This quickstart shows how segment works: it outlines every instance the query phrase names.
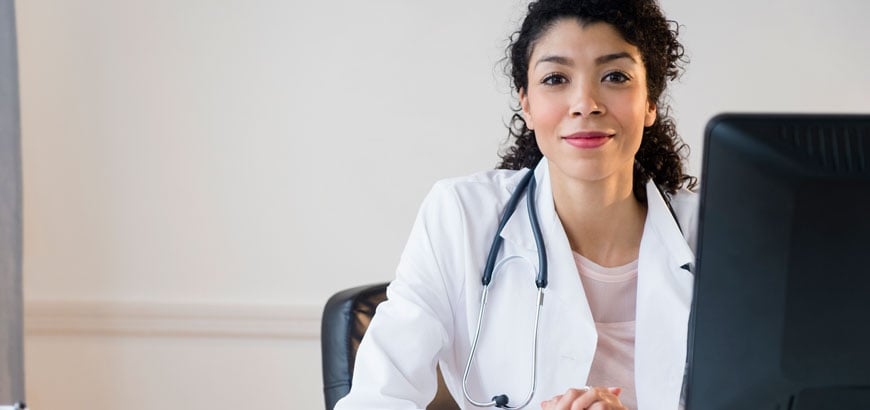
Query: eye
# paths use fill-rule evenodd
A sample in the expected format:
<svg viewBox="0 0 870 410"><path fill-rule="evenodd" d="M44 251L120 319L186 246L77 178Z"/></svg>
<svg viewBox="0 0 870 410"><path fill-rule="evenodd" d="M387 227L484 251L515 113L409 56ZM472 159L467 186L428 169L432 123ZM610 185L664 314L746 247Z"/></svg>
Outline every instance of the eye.
<svg viewBox="0 0 870 410"><path fill-rule="evenodd" d="M611 82L620 84L629 81L630 77L626 74L618 71L614 71L606 74L602 80L605 82Z"/></svg>
<svg viewBox="0 0 870 410"><path fill-rule="evenodd" d="M567 78L560 74L556 73L552 73L544 77L541 81L542 84L553 86L563 84L567 82Z"/></svg>

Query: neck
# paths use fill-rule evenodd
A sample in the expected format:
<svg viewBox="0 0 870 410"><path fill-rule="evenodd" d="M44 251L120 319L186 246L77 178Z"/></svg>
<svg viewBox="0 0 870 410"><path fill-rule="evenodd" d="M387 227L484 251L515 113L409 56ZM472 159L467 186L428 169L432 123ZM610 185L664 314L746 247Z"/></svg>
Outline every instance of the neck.
<svg viewBox="0 0 870 410"><path fill-rule="evenodd" d="M646 216L646 207L635 199L632 188L633 172L623 173L598 181L579 181L560 174L551 168L551 181L555 208L564 228L572 249L601 266L620 266L637 260Z"/></svg>

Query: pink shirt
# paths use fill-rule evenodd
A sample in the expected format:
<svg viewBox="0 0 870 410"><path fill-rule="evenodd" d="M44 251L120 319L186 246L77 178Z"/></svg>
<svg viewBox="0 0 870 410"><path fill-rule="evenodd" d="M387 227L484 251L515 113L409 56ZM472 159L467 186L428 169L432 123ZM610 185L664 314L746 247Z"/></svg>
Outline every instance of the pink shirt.
<svg viewBox="0 0 870 410"><path fill-rule="evenodd" d="M576 263L598 333L598 343L587 382L588 386L621 387L623 391L620 395L621 402L629 409L637 409L634 375L634 355L637 284L637 261L618 267L603 267L574 252Z"/></svg>

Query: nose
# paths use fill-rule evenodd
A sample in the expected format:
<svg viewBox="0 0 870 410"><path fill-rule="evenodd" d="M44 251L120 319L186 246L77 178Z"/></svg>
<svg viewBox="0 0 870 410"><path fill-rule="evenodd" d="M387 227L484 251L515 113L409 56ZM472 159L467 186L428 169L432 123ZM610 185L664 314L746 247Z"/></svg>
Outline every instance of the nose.
<svg viewBox="0 0 870 410"><path fill-rule="evenodd" d="M572 117L578 117L599 116L605 113L604 105L600 103L595 87L588 85L587 86L579 87L575 94L570 108Z"/></svg>

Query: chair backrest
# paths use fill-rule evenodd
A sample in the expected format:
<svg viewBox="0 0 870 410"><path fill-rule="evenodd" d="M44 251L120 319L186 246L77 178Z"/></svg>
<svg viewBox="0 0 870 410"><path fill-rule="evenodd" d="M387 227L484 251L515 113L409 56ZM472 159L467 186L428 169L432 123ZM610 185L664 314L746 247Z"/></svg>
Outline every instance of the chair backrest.
<svg viewBox="0 0 870 410"><path fill-rule="evenodd" d="M338 400L348 394L350 390L356 353L360 342L376 310L378 304L385 300L388 282L351 288L337 293L328 300L324 309L321 326L322 361L324 397L327 410L332 410ZM439 369L438 374L438 390L433 401L427 406L427 410L446 410L459 409L446 388Z"/></svg>

